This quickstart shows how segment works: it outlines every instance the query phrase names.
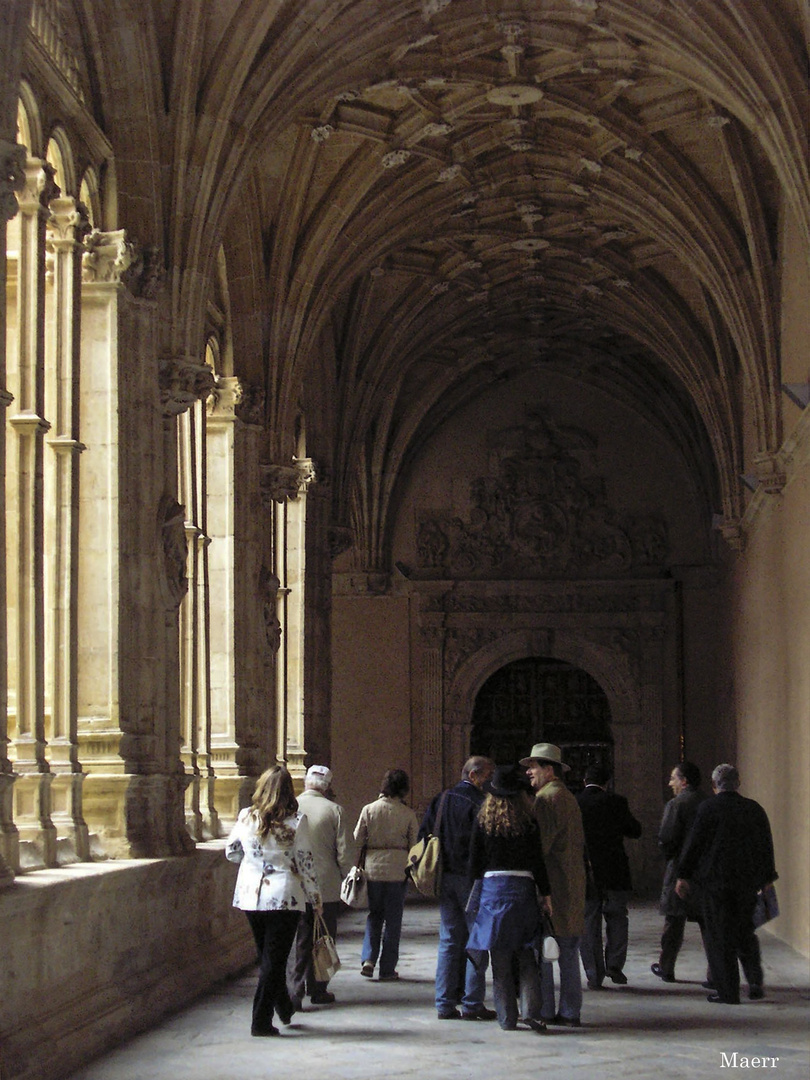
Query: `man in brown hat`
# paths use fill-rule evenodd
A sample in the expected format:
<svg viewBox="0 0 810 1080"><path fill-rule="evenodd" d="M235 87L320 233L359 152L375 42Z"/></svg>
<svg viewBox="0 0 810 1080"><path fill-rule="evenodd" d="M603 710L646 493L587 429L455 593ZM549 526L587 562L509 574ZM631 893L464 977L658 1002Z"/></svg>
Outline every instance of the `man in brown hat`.
<svg viewBox="0 0 810 1080"><path fill-rule="evenodd" d="M582 995L579 948L584 926L585 894L585 844L581 812L578 803L562 781L563 773L570 768L562 762L560 747L547 743L538 743L533 746L529 756L520 760L536 792L535 813L540 826L543 853L551 886L551 898L555 936L559 946L560 987L559 1006L555 1005L553 963L541 963L541 986L543 1018L548 1023L572 1027L580 1026Z"/></svg>

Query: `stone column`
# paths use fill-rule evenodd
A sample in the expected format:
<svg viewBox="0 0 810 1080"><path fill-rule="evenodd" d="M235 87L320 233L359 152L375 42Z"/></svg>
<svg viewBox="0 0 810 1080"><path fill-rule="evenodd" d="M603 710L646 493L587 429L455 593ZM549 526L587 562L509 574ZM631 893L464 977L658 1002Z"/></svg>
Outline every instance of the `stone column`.
<svg viewBox="0 0 810 1080"><path fill-rule="evenodd" d="M212 835L218 835L220 812L230 823L237 815L242 781L239 772L235 724L235 602L234 513L235 509L234 446L237 407L242 397L242 389L236 377L219 377L207 404L206 428L207 462L207 533L211 540L204 553L207 585L205 618L208 627L209 713L208 742L209 764L209 826Z"/></svg>
<svg viewBox="0 0 810 1080"><path fill-rule="evenodd" d="M21 836L21 864L28 868L56 865L56 831L51 818L51 773L46 752L44 678L44 542L43 443L50 426L44 418L44 366L45 233L49 201L59 192L53 182L53 169L40 159L27 159L24 186L19 196L20 214L17 307L17 399L8 423L14 434L16 467L15 506L17 527L16 608L16 697L17 731L15 742L18 781L15 788L16 816Z"/></svg>
<svg viewBox="0 0 810 1080"><path fill-rule="evenodd" d="M16 775L8 756L7 637L5 632L0 635L0 889L14 882L14 868L19 868L19 836L13 817L13 786ZM0 250L6 251L7 222L16 215L18 208L16 193L21 192L25 181L26 148L0 140ZM3 426L5 431L5 410L11 406L13 398L6 388L6 258L0 258L0 406L3 410ZM3 437L0 441L0 611L7 611L6 569L6 514L5 509L6 441Z"/></svg>
<svg viewBox="0 0 810 1080"><path fill-rule="evenodd" d="M273 572L279 580L278 599L278 618L281 628L281 639L278 653L277 704L277 760L286 764L294 778L302 781L305 773L304 673L303 668L306 505L306 489L315 479L315 469L311 459L293 459L290 465L263 465L262 497L273 509Z"/></svg>
<svg viewBox="0 0 810 1080"><path fill-rule="evenodd" d="M121 754L119 605L120 587L119 387L120 311L126 290L121 278L132 262L133 250L123 231L105 232L94 230L84 241L81 294L81 340L82 376L79 391L82 439L93 450L83 457L79 501L79 520L77 640L77 734L82 765L87 774L83 787L83 806L88 825L104 835L103 847L111 854L129 855L124 838L127 779Z"/></svg>
<svg viewBox="0 0 810 1080"><path fill-rule="evenodd" d="M54 420L46 442L53 454L45 462L46 501L50 511L46 525L46 549L50 562L46 652L46 685L50 716L48 735L51 771L56 775L51 788L53 821L60 835L58 861L89 859L89 838L82 808L82 784L84 779L78 751L77 702L77 629L76 624L78 569L79 456L84 447L79 440L79 336L82 241L89 229L86 210L72 198L56 198L50 204L47 245L49 255L50 309L46 339L47 368L45 389L46 411Z"/></svg>

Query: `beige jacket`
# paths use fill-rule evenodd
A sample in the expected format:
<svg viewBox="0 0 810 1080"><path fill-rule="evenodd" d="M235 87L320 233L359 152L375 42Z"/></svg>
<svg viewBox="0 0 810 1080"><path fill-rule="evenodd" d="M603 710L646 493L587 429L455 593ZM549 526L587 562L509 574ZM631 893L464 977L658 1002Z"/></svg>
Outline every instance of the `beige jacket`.
<svg viewBox="0 0 810 1080"><path fill-rule="evenodd" d="M355 861L355 845L342 807L319 791L310 789L303 792L298 796L299 812L306 817L309 825L310 846L314 860L315 873L320 886L324 903L339 902L341 882Z"/></svg>
<svg viewBox="0 0 810 1080"><path fill-rule="evenodd" d="M353 834L359 846L367 843L366 869L369 880L391 882L404 880L408 853L416 841L419 825L416 814L399 799L380 795L376 801L363 807Z"/></svg>
<svg viewBox="0 0 810 1080"><path fill-rule="evenodd" d="M550 882L553 911L552 919L556 937L577 937L582 935L584 927L585 891L586 882L584 833L580 808L575 797L570 793L562 780L555 778L540 789L535 798L535 814L540 826L543 853Z"/></svg>

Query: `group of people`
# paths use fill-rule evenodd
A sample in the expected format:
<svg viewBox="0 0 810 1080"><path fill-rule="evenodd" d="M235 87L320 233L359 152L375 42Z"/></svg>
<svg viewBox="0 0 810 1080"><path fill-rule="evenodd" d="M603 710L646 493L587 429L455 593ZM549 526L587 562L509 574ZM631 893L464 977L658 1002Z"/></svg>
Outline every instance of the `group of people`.
<svg viewBox="0 0 810 1080"><path fill-rule="evenodd" d="M472 756L463 766L460 782L432 799L421 823L404 801L409 789L407 773L397 768L386 773L378 799L362 808L353 835L331 791L332 771L319 764L307 770L304 792L296 799L290 774L278 764L258 780L251 806L242 811L226 845L226 856L240 864L233 904L245 911L256 941L260 967L251 1030L257 1036L277 1035L274 1018L287 1025L307 994L314 1004L329 1005L335 1000L326 983L315 980L311 961L314 925L319 918L336 937L341 883L357 860L365 866L368 886L368 912L360 960L361 975L383 981L395 981L406 889L408 852L418 839L439 836L442 863L435 1001L438 1019L497 1020L503 1030L515 1030L520 1021L540 1034L551 1025L579 1027L582 1002L581 961L589 988L602 990L605 979L625 985L631 881L624 840L641 836L641 827L623 797L608 790L610 772L599 765L587 769L584 789L575 797L563 781L568 768L557 745L539 742L517 766L497 767L488 757ZM739 775L732 765L719 765L711 776L716 798L703 798L697 767L685 762L673 768L670 785L674 793L661 822L659 844L667 862L661 903L665 919L660 958L651 971L665 982L674 981L675 960L689 919L700 925L708 961L709 1001L739 1003L739 960L753 1000L764 995L759 945L752 923L757 894L776 880L770 828L763 808L738 794ZM490 964L494 1010L485 1005L486 973Z"/></svg>

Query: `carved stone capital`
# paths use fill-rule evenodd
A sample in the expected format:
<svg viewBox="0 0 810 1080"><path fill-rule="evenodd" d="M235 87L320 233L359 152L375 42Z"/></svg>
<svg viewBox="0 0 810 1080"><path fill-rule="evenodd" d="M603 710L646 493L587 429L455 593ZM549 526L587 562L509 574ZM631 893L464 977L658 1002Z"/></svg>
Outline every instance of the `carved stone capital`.
<svg viewBox="0 0 810 1080"><path fill-rule="evenodd" d="M239 384L241 392L240 400L235 404L235 414L241 423L251 426L263 426L265 417L265 394L263 389L258 385L240 380Z"/></svg>
<svg viewBox="0 0 810 1080"><path fill-rule="evenodd" d="M735 518L723 518L717 526L718 530L729 547L735 551L741 552L744 547L744 535L740 520Z"/></svg>
<svg viewBox="0 0 810 1080"><path fill-rule="evenodd" d="M753 463L756 475L764 490L769 494L777 494L782 491L787 480L787 476L782 462L777 453L765 452L755 455Z"/></svg>
<svg viewBox="0 0 810 1080"><path fill-rule="evenodd" d="M131 263L134 252L133 245L127 241L125 231L103 232L94 229L85 239L82 267L82 280L87 283L119 284L124 273Z"/></svg>
<svg viewBox="0 0 810 1080"><path fill-rule="evenodd" d="M214 373L208 365L181 358L164 358L159 364L159 383L162 409L165 416L178 415L188 409L198 400L205 400L214 389Z"/></svg>
<svg viewBox="0 0 810 1080"><path fill-rule="evenodd" d="M0 139L0 213L3 221L7 221L14 217L18 210L17 194L22 192L26 180L25 167L27 156L26 147Z"/></svg>
<svg viewBox="0 0 810 1080"><path fill-rule="evenodd" d="M225 421L234 421L236 416L236 410L241 400L242 394L242 387L238 378L234 377L216 377L214 383L214 387L207 401L207 414L210 419L219 419Z"/></svg>
<svg viewBox="0 0 810 1080"><path fill-rule="evenodd" d="M21 212L32 216L38 213L48 214L48 204L62 193L54 179L55 171L49 163L39 159L27 158L24 168L24 181L18 195L19 205Z"/></svg>
<svg viewBox="0 0 810 1080"><path fill-rule="evenodd" d="M50 250L73 250L75 245L81 242L91 231L87 209L84 205L71 197L58 197L50 201L49 210L47 243Z"/></svg>
<svg viewBox="0 0 810 1080"><path fill-rule="evenodd" d="M261 481L261 496L265 504L272 502L283 503L288 500L294 500L301 494L305 493L309 485L316 480L315 466L310 458L293 458L290 465L265 464L260 466L262 474Z"/></svg>

